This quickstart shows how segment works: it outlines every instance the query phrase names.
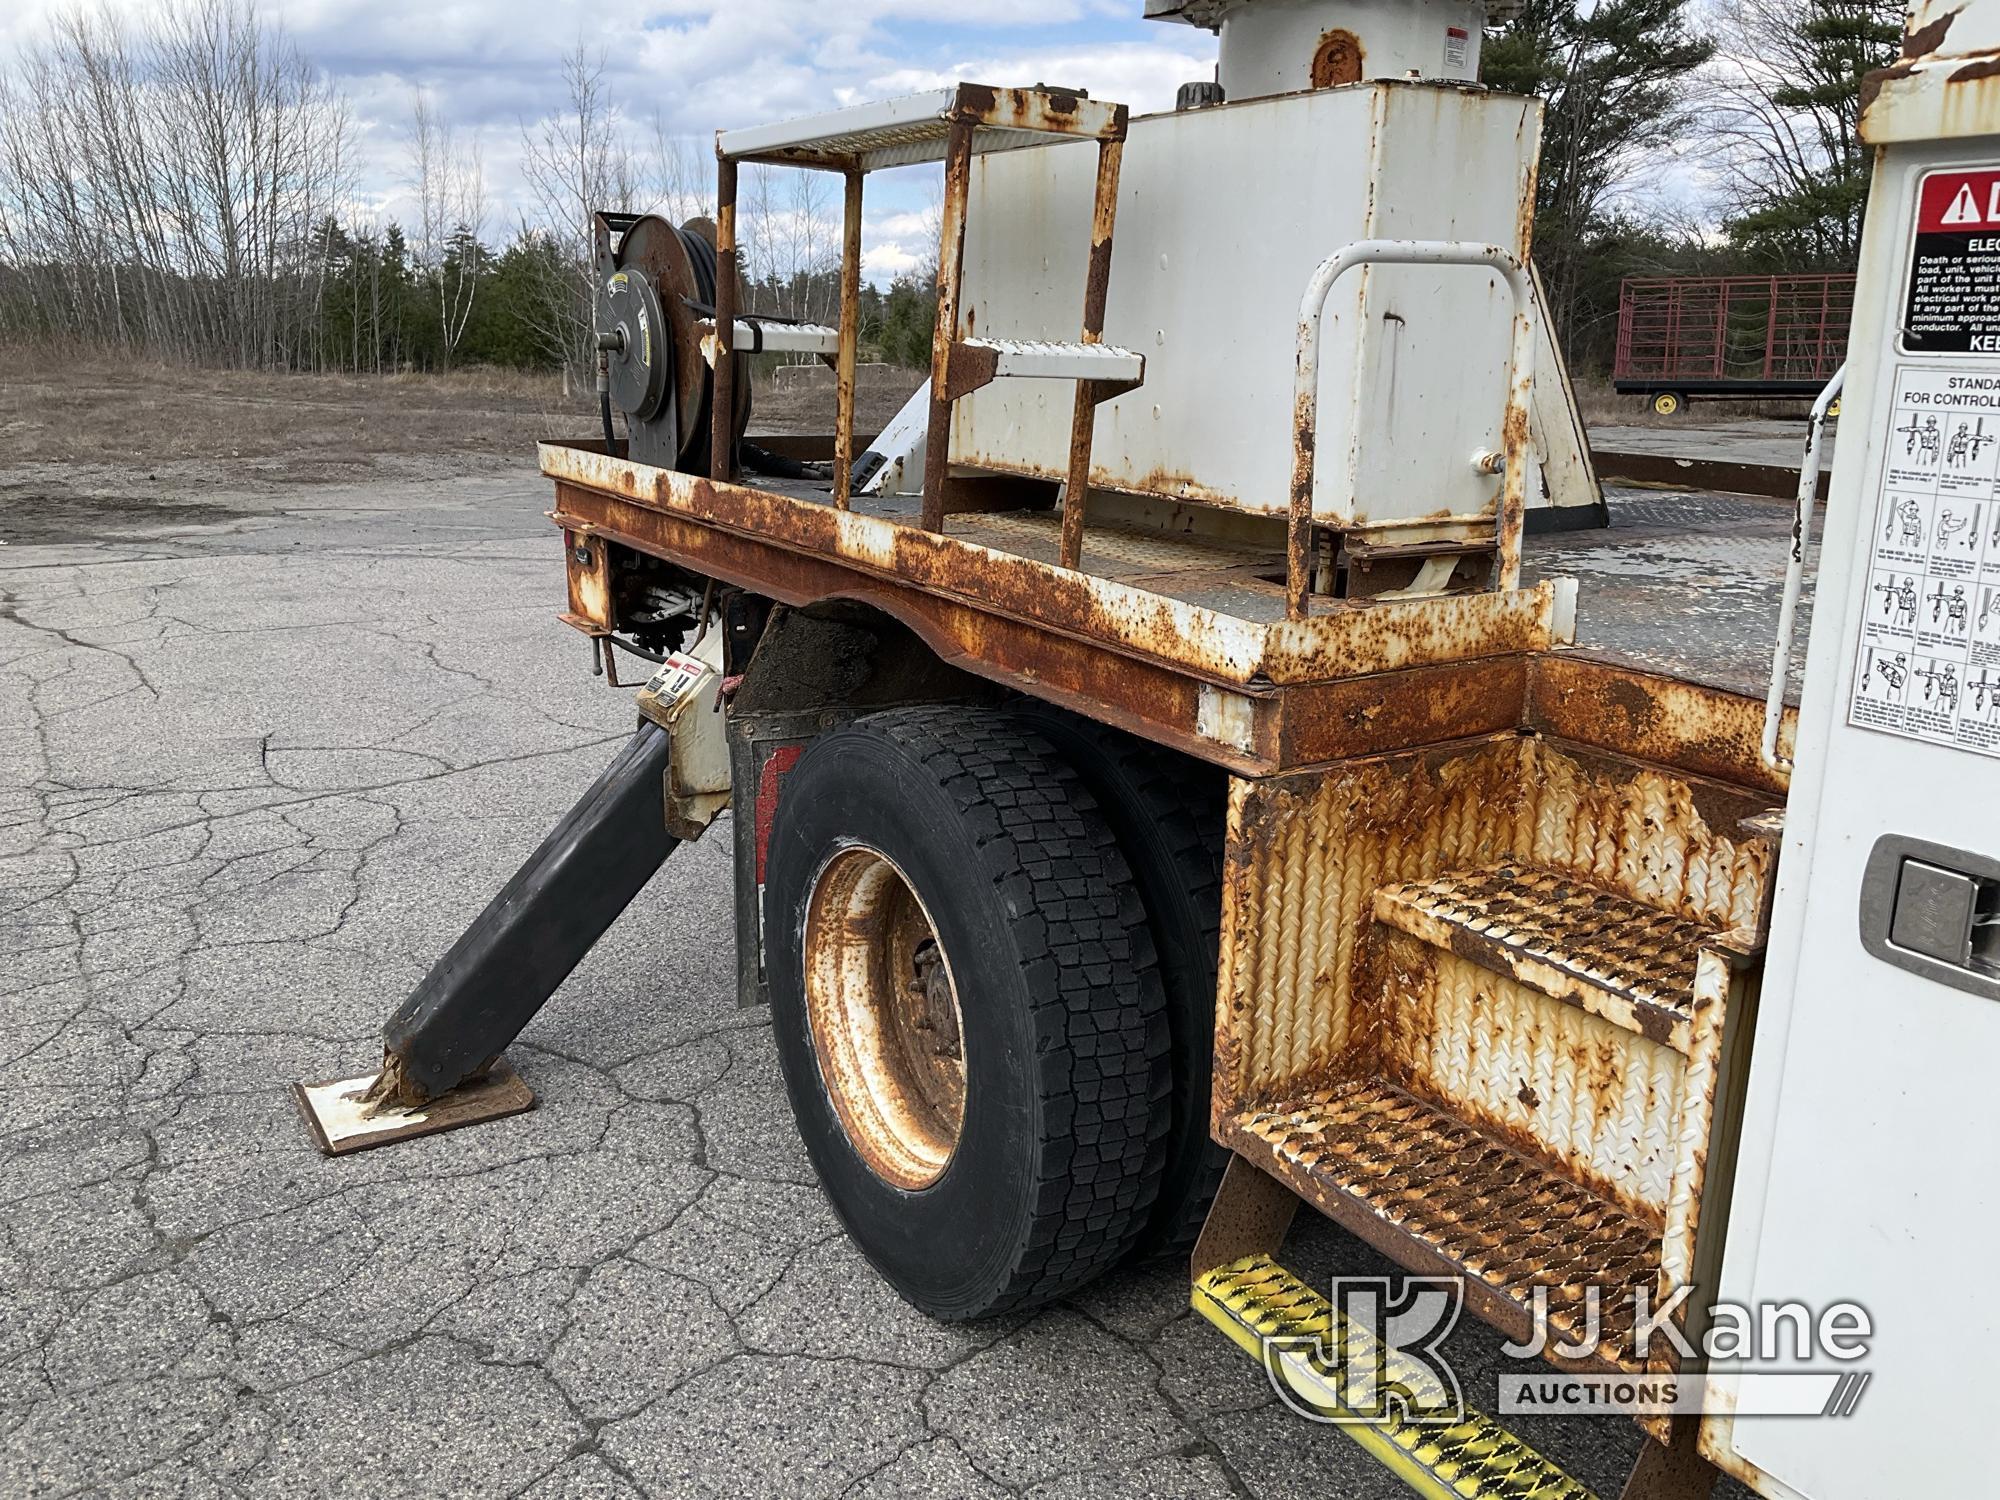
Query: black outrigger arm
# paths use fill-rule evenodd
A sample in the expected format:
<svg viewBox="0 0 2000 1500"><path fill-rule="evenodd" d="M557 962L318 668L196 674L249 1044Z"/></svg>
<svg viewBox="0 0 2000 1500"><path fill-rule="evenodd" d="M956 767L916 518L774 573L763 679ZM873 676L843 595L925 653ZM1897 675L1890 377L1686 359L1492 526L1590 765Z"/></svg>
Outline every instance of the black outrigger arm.
<svg viewBox="0 0 2000 1500"><path fill-rule="evenodd" d="M384 1028L384 1062L376 1075L294 1087L303 1113L322 1150L335 1155L519 1112L533 1106L533 1095L501 1055L684 839L695 836L728 803L727 761L717 702L718 670L699 655L672 655L639 698L648 720L389 1019Z"/></svg>

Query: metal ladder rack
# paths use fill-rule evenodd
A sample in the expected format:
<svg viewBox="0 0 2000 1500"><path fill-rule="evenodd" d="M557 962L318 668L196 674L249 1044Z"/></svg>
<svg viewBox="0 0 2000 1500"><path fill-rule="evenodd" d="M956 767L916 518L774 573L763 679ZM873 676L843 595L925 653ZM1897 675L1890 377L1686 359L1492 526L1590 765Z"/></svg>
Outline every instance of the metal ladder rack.
<svg viewBox="0 0 2000 1500"><path fill-rule="evenodd" d="M1102 344L1121 156L1128 123L1128 108L1057 89L1002 89L964 82L952 87L790 122L718 134L717 286L715 327L732 329L730 347L742 349L736 310L738 253L735 218L739 164L778 164L842 173L846 182L839 327L834 352L836 379L835 507L846 511L850 504L859 298L862 178L872 170L936 161L946 164L922 519L925 530L944 529L952 405L999 378L1062 378L1076 381L1060 558L1063 567L1079 566L1096 405L1142 383L1144 356ZM961 337L959 313L972 156L1046 143L1054 137L1098 142L1091 248L1078 341L1055 343ZM715 368L713 479L733 481L733 360L718 358Z"/></svg>

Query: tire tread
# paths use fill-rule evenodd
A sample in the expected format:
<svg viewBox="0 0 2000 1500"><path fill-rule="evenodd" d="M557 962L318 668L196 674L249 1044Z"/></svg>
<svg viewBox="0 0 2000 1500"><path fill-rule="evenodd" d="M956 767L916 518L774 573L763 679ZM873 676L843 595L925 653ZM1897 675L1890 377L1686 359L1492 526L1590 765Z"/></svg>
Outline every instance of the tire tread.
<svg viewBox="0 0 2000 1500"><path fill-rule="evenodd" d="M984 873L1011 912L1013 935L1034 995L1036 1105L1045 1127L1038 1179L1029 1190L1034 1214L1013 1273L983 1315L1040 1305L1066 1295L1126 1258L1148 1226L1165 1162L1170 1091L1169 1036L1150 929L1131 871L1094 799L1042 736L1003 711L942 706L890 710L855 722L891 739L922 765L951 799L978 852Z"/></svg>

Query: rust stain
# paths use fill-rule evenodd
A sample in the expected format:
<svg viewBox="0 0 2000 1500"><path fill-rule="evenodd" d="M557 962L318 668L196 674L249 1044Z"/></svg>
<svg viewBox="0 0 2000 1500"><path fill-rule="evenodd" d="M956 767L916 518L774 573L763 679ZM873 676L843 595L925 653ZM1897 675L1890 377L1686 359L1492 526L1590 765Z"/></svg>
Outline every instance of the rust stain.
<svg viewBox="0 0 2000 1500"><path fill-rule="evenodd" d="M1947 85L1953 85L1973 82L2000 75L2000 55L1982 58L1969 62L1953 71L1947 78Z"/></svg>
<svg viewBox="0 0 2000 1500"><path fill-rule="evenodd" d="M1360 82L1363 73L1364 51L1361 41L1353 31L1335 27L1323 34L1312 59L1310 74L1313 89L1321 89Z"/></svg>
<svg viewBox="0 0 2000 1500"><path fill-rule="evenodd" d="M1916 58L1939 52L1952 25L1963 8L1962 6L1940 16L1928 24L1907 32L1900 54L1905 58Z"/></svg>
<svg viewBox="0 0 2000 1500"><path fill-rule="evenodd" d="M1092 237L1083 307L1081 340L1084 345L1100 344L1108 301L1115 220L1123 150L1122 138L1100 141L1093 202ZM1064 569L1080 567L1097 404L1110 393L1087 381L1079 383L1074 394L1069 459L1065 481L1059 560Z"/></svg>
<svg viewBox="0 0 2000 1500"><path fill-rule="evenodd" d="M1576 652L1553 652L1538 656L1531 667L1525 725L1568 740L1739 786L1783 794L1790 777L1763 765L1760 753L1763 705L1754 698L1596 660Z"/></svg>
<svg viewBox="0 0 2000 1500"><path fill-rule="evenodd" d="M1657 1298L1688 1278L1725 1004L1717 966L1768 907L1775 860L1767 835L1738 832L1744 812L1771 799L1542 731L1410 749L1232 787L1213 1107L1218 1137L1403 1263L1467 1275L1474 1310L1504 1328L1534 1285L1646 1286ZM1711 761L1698 724L1674 740L1676 702L1641 677L1607 693L1608 668L1582 666L1563 711L1577 724L1648 720L1652 747ZM1473 1204L1564 1202L1557 1234L1510 1210L1484 1225ZM1524 660L1521 704L1505 681L1463 683L1525 713L1544 655ZM1691 716L1727 726L1738 712L1727 694L1685 704ZM1632 1357L1613 1325L1595 1357L1625 1369ZM1373 721L1359 697L1346 707L1352 724Z"/></svg>
<svg viewBox="0 0 2000 1500"><path fill-rule="evenodd" d="M1086 307L1101 305L1107 297L1112 259L1113 245L1111 226L1107 223L1098 226L1090 249L1085 294ZM1097 331L1101 334L1101 312Z"/></svg>
<svg viewBox="0 0 2000 1500"><path fill-rule="evenodd" d="M1548 644L1550 597L1547 586L1518 594L1481 594L1416 603L1324 600L1310 620L1261 624L1198 607L1160 594L981 547L935 532L857 514L842 514L821 503L607 458L585 446L546 444L542 464L562 493L609 493L705 527L754 536L769 552L812 553L840 571L859 571L899 588L948 593L992 610L1100 642L1124 654L1160 658L1214 681L1260 686L1311 681L1543 648Z"/></svg>
<svg viewBox="0 0 2000 1500"><path fill-rule="evenodd" d="M983 116L990 115L998 109L999 93L995 88L981 84L963 83L959 87L958 98L961 109Z"/></svg>
<svg viewBox="0 0 2000 1500"><path fill-rule="evenodd" d="M1339 680L1287 690L1280 698L1283 744L1301 764L1509 732L1518 726L1526 689L1527 657L1517 655Z"/></svg>
<svg viewBox="0 0 2000 1500"><path fill-rule="evenodd" d="M608 547L586 529L570 529L564 531L568 602L570 615L599 631L615 630L616 624Z"/></svg>
<svg viewBox="0 0 2000 1500"><path fill-rule="evenodd" d="M1865 120L1880 93L1891 83L1910 76L1916 71L1914 63L1900 62L1884 68L1873 70L1864 75L1859 86L1858 98L1860 116Z"/></svg>
<svg viewBox="0 0 2000 1500"><path fill-rule="evenodd" d="M949 115L951 121L985 129L1018 130L1091 137L1101 140L1124 139L1130 114L1126 106L1094 102L1081 92L1063 89L997 88L974 84L961 84Z"/></svg>
<svg viewBox="0 0 2000 1500"><path fill-rule="evenodd" d="M1393 1085L1352 1083L1310 1092L1291 1107L1228 1118L1218 1132L1226 1144L1272 1171L1328 1215L1413 1271L1466 1276L1465 1292L1475 1315L1517 1338L1524 1336L1534 1287L1547 1288L1550 1324L1572 1342L1582 1326L1586 1286L1603 1287L1607 1315L1596 1350L1580 1359L1550 1358L1560 1366L1587 1370L1635 1368L1618 1351L1630 1330L1631 1302L1616 1289L1652 1284L1659 1263L1660 1241L1651 1226L1542 1171L1532 1160L1480 1134Z"/></svg>

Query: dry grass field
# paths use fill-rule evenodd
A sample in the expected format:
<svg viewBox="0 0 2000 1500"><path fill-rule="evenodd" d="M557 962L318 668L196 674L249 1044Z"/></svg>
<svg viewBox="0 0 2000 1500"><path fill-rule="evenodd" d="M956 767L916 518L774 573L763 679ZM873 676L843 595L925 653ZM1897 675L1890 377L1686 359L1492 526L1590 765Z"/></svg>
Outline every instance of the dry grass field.
<svg viewBox="0 0 2000 1500"><path fill-rule="evenodd" d="M164 367L154 362L69 357L46 350L0 349L0 472L43 465L112 466L143 472L171 465L176 480L242 484L349 481L388 462L400 476L424 478L486 465L532 464L536 439L596 432L595 395L588 389L567 394L553 374L477 368L451 374L311 375ZM761 381L754 397L752 432L832 431L832 389L777 389ZM856 428L871 435L896 411L921 377L895 370L863 381ZM214 466L210 477L187 468Z"/></svg>

